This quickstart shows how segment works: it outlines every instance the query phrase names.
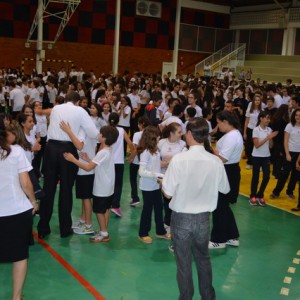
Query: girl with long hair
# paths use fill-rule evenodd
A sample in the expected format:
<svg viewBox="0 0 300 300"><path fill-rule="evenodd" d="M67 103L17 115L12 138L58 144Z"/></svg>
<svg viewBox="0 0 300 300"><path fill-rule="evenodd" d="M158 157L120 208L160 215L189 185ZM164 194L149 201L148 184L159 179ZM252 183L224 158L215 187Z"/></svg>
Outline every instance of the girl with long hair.
<svg viewBox="0 0 300 300"><path fill-rule="evenodd" d="M149 235L151 228L152 211L154 210L156 227L156 237L170 240L170 234L167 234L163 222L163 209L162 198L158 178L162 178L161 169L161 162L157 144L159 139L159 129L153 126L149 126L144 129L141 139L137 148L137 152L140 162L139 170L140 180L140 188L142 191L144 203L140 221L139 234L139 239L146 244L152 243L152 239Z"/></svg>
<svg viewBox="0 0 300 300"><path fill-rule="evenodd" d="M255 128L258 121L258 117L259 113L263 110L262 107L262 103L261 98L259 95L255 95L252 102L249 103L246 113L246 117L244 127L244 137L243 135L245 142L245 152L247 159L247 164L246 169L251 169L252 167L252 157L251 155L253 147L252 133L254 128Z"/></svg>
<svg viewBox="0 0 300 300"><path fill-rule="evenodd" d="M268 127L270 120L270 116L266 112L262 111L258 116L258 120L257 127L254 128L253 133L253 143L254 145L252 153L252 160L253 164L251 184L251 192L249 201L250 205L255 206L259 205L265 207L266 205L264 198L264 192L270 178L270 149L273 145L272 140L278 133L277 131L272 132L272 129ZM259 188L257 191L259 181L259 177L260 169L262 169L263 178Z"/></svg>
<svg viewBox="0 0 300 300"><path fill-rule="evenodd" d="M32 168L25 155L23 149L16 145L10 145L7 139L7 133L2 118L0 118L0 179L1 183L0 188L1 199L0 204L0 224L1 228L0 237L1 242L0 253L0 263L13 263L13 269L12 275L13 279L13 299L22 299L22 293L27 271L28 247L30 242L32 227L32 216L38 208L36 200L28 173Z"/></svg>
<svg viewBox="0 0 300 300"><path fill-rule="evenodd" d="M162 133L164 138L158 142L158 148L161 158L161 171L164 175L166 171L171 160L174 155L183 151L187 150L185 142L181 139L183 134L181 125L177 123L171 123L163 129ZM172 212L169 207L170 199L163 197L164 201L164 223L166 228L170 228L171 216Z"/></svg>

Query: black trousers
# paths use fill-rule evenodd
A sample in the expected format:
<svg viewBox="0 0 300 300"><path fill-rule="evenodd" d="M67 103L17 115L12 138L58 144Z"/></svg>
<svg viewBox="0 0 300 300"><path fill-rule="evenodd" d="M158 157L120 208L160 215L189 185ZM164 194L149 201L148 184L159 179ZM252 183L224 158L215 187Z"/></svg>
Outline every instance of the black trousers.
<svg viewBox="0 0 300 300"><path fill-rule="evenodd" d="M163 198L164 214L164 224L168 226L170 226L171 220L172 211L169 207L169 202L170 204L171 199L166 198L163 194Z"/></svg>
<svg viewBox="0 0 300 300"><path fill-rule="evenodd" d="M137 182L138 175L139 165L131 163L129 169L130 167L130 176L131 194L131 198L133 202L139 202L140 200L138 195Z"/></svg>
<svg viewBox="0 0 300 300"><path fill-rule="evenodd" d="M251 188L251 192L250 197L261 198L265 197L264 196L264 192L266 188L270 178L270 158L268 157L252 157L253 166L252 173ZM259 189L258 188L260 173L260 168L262 168L263 176Z"/></svg>
<svg viewBox="0 0 300 300"><path fill-rule="evenodd" d="M253 143L252 132L253 134L253 129L247 128L246 131L247 138L245 142L245 152L247 159L247 163L248 165L252 165L252 152L254 144Z"/></svg>
<svg viewBox="0 0 300 300"><path fill-rule="evenodd" d="M239 191L240 179L240 168L238 163L234 164L224 165L227 175L230 187L230 193L226 194L219 193L218 201L216 210L213 213L213 226L211 236L211 241L218 243L224 243L230 239L235 239L239 237L239 233L235 219L234 215L230 207L230 203L236 203Z"/></svg>
<svg viewBox="0 0 300 300"><path fill-rule="evenodd" d="M47 234L50 233L50 222L52 214L57 183L60 181L59 199L58 207L60 235L63 236L67 234L71 230L72 224L72 220L71 216L73 200L72 191L78 169L76 165L64 159L63 153L68 152L72 153L78 159L78 154L74 145L70 142L64 142L53 140L49 140L46 146L44 159L45 163L44 182L44 191L46 195L40 202L40 220L38 224L38 229L39 233Z"/></svg>
<svg viewBox="0 0 300 300"><path fill-rule="evenodd" d="M112 204L112 208L120 208L120 203L122 191L123 183L124 164L115 164L115 183L114 192L114 196Z"/></svg>
<svg viewBox="0 0 300 300"><path fill-rule="evenodd" d="M291 161L284 160L282 168L279 172L278 175L278 180L276 186L273 191L274 195L279 196L284 187L287 180L291 172L290 180L287 189L286 193L289 194L293 194L298 178L298 172L296 169L296 162L299 155L299 152L290 152L291 157Z"/></svg>
<svg viewBox="0 0 300 300"><path fill-rule="evenodd" d="M32 162L32 165L34 170L37 177L38 178L40 178L41 174L41 171L43 174L44 170L44 161L42 164L42 159L44 155L46 145L47 141L47 137L41 137L40 146L41 144L41 149L35 153L34 158ZM41 163L42 165L42 171L41 168Z"/></svg>
<svg viewBox="0 0 300 300"><path fill-rule="evenodd" d="M162 202L161 191L159 188L158 190L148 191L142 191L144 204L141 216L139 232L139 236L141 237L148 236L151 229L152 213L153 209L154 211L154 216L156 227L156 234L161 235L162 235L166 234L166 230L164 229L163 220L163 207Z"/></svg>

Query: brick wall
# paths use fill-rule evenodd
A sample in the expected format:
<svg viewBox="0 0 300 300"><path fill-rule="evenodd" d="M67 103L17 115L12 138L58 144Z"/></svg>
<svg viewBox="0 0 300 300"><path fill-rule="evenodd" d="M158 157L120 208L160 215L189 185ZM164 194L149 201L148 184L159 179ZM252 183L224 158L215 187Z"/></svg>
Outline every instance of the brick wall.
<svg viewBox="0 0 300 300"><path fill-rule="evenodd" d="M58 42L52 50L46 50L46 59L62 59L71 60L78 67L83 67L85 71L93 70L98 74L105 72L110 72L112 69L113 47L106 45L100 45L80 43L62 42ZM129 69L130 72L139 71L153 73L162 70L162 62L171 62L173 53L172 50L125 47L121 46L119 53L119 73ZM34 43L29 49L24 47L25 39L0 38L1 50L1 56L0 67L16 67L21 66L21 62L23 58L35 58L36 55ZM179 52L178 72L186 74L194 71L194 65L206 56L202 54L189 52ZM70 64L65 63L43 62L43 70L49 67L58 70L61 66L70 67ZM25 61L25 73L30 73L35 66L35 61ZM183 66L179 62L182 56Z"/></svg>

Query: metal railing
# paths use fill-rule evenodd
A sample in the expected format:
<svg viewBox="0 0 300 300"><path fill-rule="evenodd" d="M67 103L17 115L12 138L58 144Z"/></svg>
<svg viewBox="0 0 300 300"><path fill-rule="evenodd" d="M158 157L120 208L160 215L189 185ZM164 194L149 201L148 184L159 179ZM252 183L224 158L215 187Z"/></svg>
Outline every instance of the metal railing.
<svg viewBox="0 0 300 300"><path fill-rule="evenodd" d="M235 71L236 67L244 65L246 48L246 44L235 43L231 43L211 55L202 61L195 65L195 73L205 73L204 75L212 76L218 73L222 72L223 68L228 68Z"/></svg>

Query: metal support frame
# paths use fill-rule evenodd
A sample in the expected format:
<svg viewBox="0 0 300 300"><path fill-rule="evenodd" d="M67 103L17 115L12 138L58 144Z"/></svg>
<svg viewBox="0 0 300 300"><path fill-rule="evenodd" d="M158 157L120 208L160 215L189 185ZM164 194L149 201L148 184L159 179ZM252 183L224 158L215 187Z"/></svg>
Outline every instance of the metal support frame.
<svg viewBox="0 0 300 300"><path fill-rule="evenodd" d="M42 0L42 18L44 19L51 16L51 17L55 17L61 20L61 22L58 30L53 41L43 41L45 42L53 45L58 39L61 34L74 13L77 8L81 2L81 0ZM37 42L35 40L31 40L31 38L33 34L39 23L39 11L38 8L30 30L26 43L35 42ZM51 9L51 4L53 3L60 3L65 5L66 7L62 10L56 12L52 12L48 9Z"/></svg>

